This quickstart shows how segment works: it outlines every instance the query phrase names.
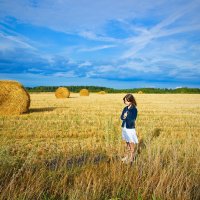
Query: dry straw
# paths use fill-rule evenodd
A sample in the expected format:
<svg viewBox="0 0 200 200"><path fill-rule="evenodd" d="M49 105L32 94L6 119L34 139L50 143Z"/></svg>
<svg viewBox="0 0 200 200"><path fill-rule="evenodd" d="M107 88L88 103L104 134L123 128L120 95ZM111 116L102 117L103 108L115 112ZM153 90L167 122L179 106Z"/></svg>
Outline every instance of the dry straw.
<svg viewBox="0 0 200 200"><path fill-rule="evenodd" d="M79 93L80 93L80 96L89 96L89 91L86 89L81 89Z"/></svg>
<svg viewBox="0 0 200 200"><path fill-rule="evenodd" d="M55 92L56 99L57 98L69 98L70 94L70 92L67 88L61 87L59 87Z"/></svg>
<svg viewBox="0 0 200 200"><path fill-rule="evenodd" d="M145 92L141 91L138 91L138 94L143 94Z"/></svg>
<svg viewBox="0 0 200 200"><path fill-rule="evenodd" d="M98 94L106 94L106 92L105 91L102 91L98 92Z"/></svg>
<svg viewBox="0 0 200 200"><path fill-rule="evenodd" d="M30 106L30 96L23 86L18 82L16 81L7 81L1 80L0 83L0 115L16 115L21 114L27 112Z"/></svg>

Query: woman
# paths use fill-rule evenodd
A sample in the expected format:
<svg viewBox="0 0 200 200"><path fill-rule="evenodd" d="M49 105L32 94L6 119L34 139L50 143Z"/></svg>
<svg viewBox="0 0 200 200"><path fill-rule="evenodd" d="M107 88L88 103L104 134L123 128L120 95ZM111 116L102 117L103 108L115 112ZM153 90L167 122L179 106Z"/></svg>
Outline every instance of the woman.
<svg viewBox="0 0 200 200"><path fill-rule="evenodd" d="M128 163L128 162L132 162L134 157L134 150L135 144L139 143L138 142L138 139L135 128L135 123L137 116L137 107L136 109L137 104L135 99L133 95L131 94L127 94L123 99L124 103L128 106L125 106L120 117L122 121L123 119L122 123L121 128L122 126L122 139L126 141L126 145L127 151L124 157L123 159L122 157L122 161ZM129 156L130 154L130 158Z"/></svg>

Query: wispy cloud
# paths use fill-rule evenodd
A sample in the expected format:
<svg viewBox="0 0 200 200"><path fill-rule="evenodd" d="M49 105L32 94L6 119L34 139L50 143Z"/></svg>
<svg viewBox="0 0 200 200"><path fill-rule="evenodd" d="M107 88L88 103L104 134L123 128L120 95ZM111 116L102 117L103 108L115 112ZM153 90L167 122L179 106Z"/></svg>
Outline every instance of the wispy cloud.
<svg viewBox="0 0 200 200"><path fill-rule="evenodd" d="M84 62L79 64L78 65L79 68L91 66L93 64L91 62L87 61Z"/></svg>
<svg viewBox="0 0 200 200"><path fill-rule="evenodd" d="M10 1L2 0L4 1L0 1L0 17L12 16L24 22L29 23L36 25L49 27L57 31L71 32L83 30L95 30L95 31L104 25L107 20L114 19L124 19L132 17L139 13L143 14L154 7L161 3L155 1L153 5L147 1L143 1L135 0L136 1L128 0L124 1L106 0L95 2L93 0L77 1L54 1L50 0L38 1L34 4L29 1L24 1L20 0ZM26 10L26 12L23 11Z"/></svg>
<svg viewBox="0 0 200 200"><path fill-rule="evenodd" d="M106 42L120 42L121 40L111 37L101 36L102 35L97 35L93 32L89 31L83 31L79 33L79 35L87 39L92 40Z"/></svg>
<svg viewBox="0 0 200 200"><path fill-rule="evenodd" d="M200 30L200 12L199 14L200 5L199 0L186 1L186 0L170 2L166 0L158 1L154 2L146 0L142 1L136 0L114 1L116 0L104 0L96 2L91 0L81 1L55 1L51 0L37 1L21 1L23 0L10 1L2 0L0 3L0 69L4 77L10 77L20 77L21 81L23 78L20 73L34 76L50 78L60 83L60 80L64 80L72 78L78 82L79 78L95 80L99 79L104 80L106 84L110 81L118 85L126 82L127 86L134 82L141 86L156 85L170 85L177 86L187 84L200 86L198 79L200 75L200 58L199 60L200 48L199 36Z"/></svg>
<svg viewBox="0 0 200 200"><path fill-rule="evenodd" d="M18 47L32 50L36 50L36 48L32 46L32 45L27 42L22 38L16 36L12 36L4 34L5 33L0 32L0 38L8 41L10 42L9 44L11 50L12 49L13 51L13 48ZM1 47L0 45L0 49L1 51ZM9 48L5 48L8 49L9 49Z"/></svg>
<svg viewBox="0 0 200 200"><path fill-rule="evenodd" d="M104 45L95 47L82 48L77 51L84 52L88 52L101 50L115 47L117 45Z"/></svg>
<svg viewBox="0 0 200 200"><path fill-rule="evenodd" d="M164 29L168 26L169 26L175 22L189 12L192 12L193 8L200 5L196 3L198 2L193 2L189 4L187 4L177 10L170 16L166 18L149 30L145 29L146 28L142 29L142 33L138 36L131 38L126 39L126 43L127 43L134 46L135 47L131 48L123 54L122 58L124 59L129 58L133 56L139 51L148 45L151 41L156 39L156 38L169 36L175 34L185 32L197 30L200 30L200 26L199 23L191 24L187 26L178 27L170 29Z"/></svg>
<svg viewBox="0 0 200 200"><path fill-rule="evenodd" d="M72 71L62 72L58 72L53 74L53 76L58 77L69 77L71 78L74 77L72 78L77 77L79 76L74 72L76 71L70 70Z"/></svg>

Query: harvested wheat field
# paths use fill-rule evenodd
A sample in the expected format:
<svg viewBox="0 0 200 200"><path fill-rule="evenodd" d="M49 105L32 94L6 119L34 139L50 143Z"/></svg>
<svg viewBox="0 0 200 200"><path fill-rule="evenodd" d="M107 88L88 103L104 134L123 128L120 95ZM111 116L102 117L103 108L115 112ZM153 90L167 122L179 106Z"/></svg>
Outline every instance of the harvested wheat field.
<svg viewBox="0 0 200 200"><path fill-rule="evenodd" d="M0 189L1 199L60 199L79 200L110 199L114 200L157 199L196 200L200 199L200 124L200 95L192 94L134 94L138 104L138 115L136 126L139 139L143 139L144 144L131 167L118 161L123 152L125 144L121 141L121 124L120 115L124 105L122 99L126 94L110 94L102 95L91 93L88 98L81 98L79 93L70 93L70 98L56 99L54 93L36 93L31 95L31 104L29 113L18 116L0 116Z"/></svg>

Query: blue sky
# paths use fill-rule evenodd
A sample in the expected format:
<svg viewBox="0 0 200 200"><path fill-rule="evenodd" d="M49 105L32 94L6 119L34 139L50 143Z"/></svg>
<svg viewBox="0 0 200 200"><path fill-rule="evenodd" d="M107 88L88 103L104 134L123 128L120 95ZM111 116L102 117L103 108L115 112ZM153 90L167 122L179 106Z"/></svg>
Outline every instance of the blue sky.
<svg viewBox="0 0 200 200"><path fill-rule="evenodd" d="M188 87L200 87L200 4L200 0L161 0L157 1L147 0L126 0L122 1L110 0L93 1L93 0L20 0L0 0L0 79L4 79L17 80L26 86L53 85L91 85L121 88L154 87L165 88Z"/></svg>

